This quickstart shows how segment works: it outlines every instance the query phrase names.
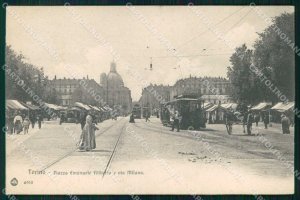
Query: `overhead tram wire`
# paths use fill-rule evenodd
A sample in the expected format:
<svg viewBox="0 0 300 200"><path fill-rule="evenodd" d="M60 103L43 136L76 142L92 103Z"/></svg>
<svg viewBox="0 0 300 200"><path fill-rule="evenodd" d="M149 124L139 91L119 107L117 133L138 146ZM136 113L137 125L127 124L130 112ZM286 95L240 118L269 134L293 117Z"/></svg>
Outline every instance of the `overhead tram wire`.
<svg viewBox="0 0 300 200"><path fill-rule="evenodd" d="M206 33L211 30L209 28L204 31L200 33L196 36L183 43L176 48L178 49L184 46L189 43L195 39L199 37L205 33ZM214 25L216 26L222 23L229 18L240 11L246 7L242 6L241 6L242 8L230 14L221 20L217 23Z"/></svg>
<svg viewBox="0 0 300 200"><path fill-rule="evenodd" d="M229 29L224 32L223 31L223 35L225 35L227 33L233 28L241 22L252 10L249 10L246 14L239 19L240 20L236 22L236 23L231 26L230 27ZM218 41L219 40L218 36L214 41L212 41L208 47L204 49L207 49L214 45L214 43Z"/></svg>

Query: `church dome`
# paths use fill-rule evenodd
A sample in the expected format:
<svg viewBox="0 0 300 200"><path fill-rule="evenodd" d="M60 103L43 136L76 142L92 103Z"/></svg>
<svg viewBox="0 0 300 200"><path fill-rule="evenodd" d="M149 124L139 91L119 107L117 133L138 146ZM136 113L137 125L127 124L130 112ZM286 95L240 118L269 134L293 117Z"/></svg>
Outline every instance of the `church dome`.
<svg viewBox="0 0 300 200"><path fill-rule="evenodd" d="M107 81L109 89L110 88L114 88L123 87L124 85L124 83L122 77L117 73L116 68L116 64L113 62L112 61L110 71L107 76Z"/></svg>

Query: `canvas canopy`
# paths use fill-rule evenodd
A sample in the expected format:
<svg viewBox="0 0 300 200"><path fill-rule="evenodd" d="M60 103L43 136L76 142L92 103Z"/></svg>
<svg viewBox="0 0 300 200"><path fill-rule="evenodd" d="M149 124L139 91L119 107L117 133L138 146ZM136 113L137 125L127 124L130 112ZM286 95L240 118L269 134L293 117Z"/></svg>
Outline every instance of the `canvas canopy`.
<svg viewBox="0 0 300 200"><path fill-rule="evenodd" d="M28 108L21 104L19 101L15 100L6 100L6 108L12 109L15 110L28 110Z"/></svg>
<svg viewBox="0 0 300 200"><path fill-rule="evenodd" d="M219 106L217 105L213 105L213 106L207 109L206 112L211 112L216 110Z"/></svg>
<svg viewBox="0 0 300 200"><path fill-rule="evenodd" d="M37 106L30 104L26 104L22 103L23 105L31 110L38 110L41 109Z"/></svg>
<svg viewBox="0 0 300 200"><path fill-rule="evenodd" d="M235 103L227 103L225 104L221 104L221 107L227 109L231 109L236 110L237 106L237 104Z"/></svg>
<svg viewBox="0 0 300 200"><path fill-rule="evenodd" d="M207 109L213 106L213 104L209 102L205 102L203 106L204 109Z"/></svg>
<svg viewBox="0 0 300 200"><path fill-rule="evenodd" d="M86 110L90 110L91 108L87 105L84 104L80 102L75 102L75 104L74 105L81 108Z"/></svg>
<svg viewBox="0 0 300 200"><path fill-rule="evenodd" d="M100 109L95 106L89 105L91 108L97 111L100 111Z"/></svg>
<svg viewBox="0 0 300 200"><path fill-rule="evenodd" d="M62 109L58 106L54 104L46 103L45 104L46 106L51 109L56 110L60 110Z"/></svg>
<svg viewBox="0 0 300 200"><path fill-rule="evenodd" d="M275 110L279 112L284 112L289 110L293 108L294 106L294 102L282 103L284 102L280 102L276 104L271 108L271 110Z"/></svg>
<svg viewBox="0 0 300 200"><path fill-rule="evenodd" d="M271 105L271 103L263 102L261 103L260 103L252 108L250 109L253 110L263 110L267 108L267 107Z"/></svg>

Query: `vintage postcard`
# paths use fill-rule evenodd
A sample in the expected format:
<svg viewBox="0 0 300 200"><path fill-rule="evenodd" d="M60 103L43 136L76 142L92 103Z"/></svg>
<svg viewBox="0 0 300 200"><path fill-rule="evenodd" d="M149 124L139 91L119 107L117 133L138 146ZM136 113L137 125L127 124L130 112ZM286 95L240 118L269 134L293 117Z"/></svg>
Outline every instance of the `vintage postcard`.
<svg viewBox="0 0 300 200"><path fill-rule="evenodd" d="M67 3L63 6L18 6L2 5L6 10L6 64L3 68L6 78L6 194L67 194L74 200L78 194L130 194L137 198L139 194L188 194L199 200L202 194L251 194L260 199L259 194L294 194L294 177L299 175L294 170L294 118L300 116L300 112L295 106L295 57L300 54L299 49L295 44L294 6L261 6L253 4L241 6L198 6L191 4L183 6L136 6L130 3L122 6L75 6Z"/></svg>

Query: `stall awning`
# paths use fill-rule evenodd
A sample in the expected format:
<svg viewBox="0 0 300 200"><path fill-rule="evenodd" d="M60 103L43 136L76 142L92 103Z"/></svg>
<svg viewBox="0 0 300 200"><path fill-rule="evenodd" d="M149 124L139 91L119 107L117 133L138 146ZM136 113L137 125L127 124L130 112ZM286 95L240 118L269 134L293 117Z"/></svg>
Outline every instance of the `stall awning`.
<svg viewBox="0 0 300 200"><path fill-rule="evenodd" d="M203 107L205 110L213 106L213 104L209 102L205 102L203 106Z"/></svg>
<svg viewBox="0 0 300 200"><path fill-rule="evenodd" d="M293 102L289 102L285 104L286 103L280 102L278 103L271 108L271 110L275 110L279 112L284 112L289 110L293 108L295 103Z"/></svg>
<svg viewBox="0 0 300 200"><path fill-rule="evenodd" d="M213 105L213 106L207 109L206 112L211 112L216 110L219 106L217 105Z"/></svg>
<svg viewBox="0 0 300 200"><path fill-rule="evenodd" d="M59 110L62 109L58 106L53 104L47 103L45 103L46 106L51 109L55 110Z"/></svg>
<svg viewBox="0 0 300 200"><path fill-rule="evenodd" d="M30 104L21 103L23 104L23 105L31 110L38 110L41 109L37 106Z"/></svg>
<svg viewBox="0 0 300 200"><path fill-rule="evenodd" d="M100 111L100 109L95 106L89 105L91 108L97 111Z"/></svg>
<svg viewBox="0 0 300 200"><path fill-rule="evenodd" d="M250 109L253 110L263 110L267 108L269 106L271 106L271 103L265 102L261 102L263 103L260 103L252 108Z"/></svg>
<svg viewBox="0 0 300 200"><path fill-rule="evenodd" d="M81 109L77 107L72 107L67 110L76 111L81 111Z"/></svg>
<svg viewBox="0 0 300 200"><path fill-rule="evenodd" d="M19 110L28 110L28 108L22 105L19 101L15 100L6 100L6 107L10 109Z"/></svg>
<svg viewBox="0 0 300 200"><path fill-rule="evenodd" d="M225 109L231 109L236 110L237 106L237 104L235 103L227 103L225 104L221 104L221 107Z"/></svg>
<svg viewBox="0 0 300 200"><path fill-rule="evenodd" d="M75 104L74 105L78 107L82 108L86 110L90 110L91 108L88 106L80 102L75 102Z"/></svg>

